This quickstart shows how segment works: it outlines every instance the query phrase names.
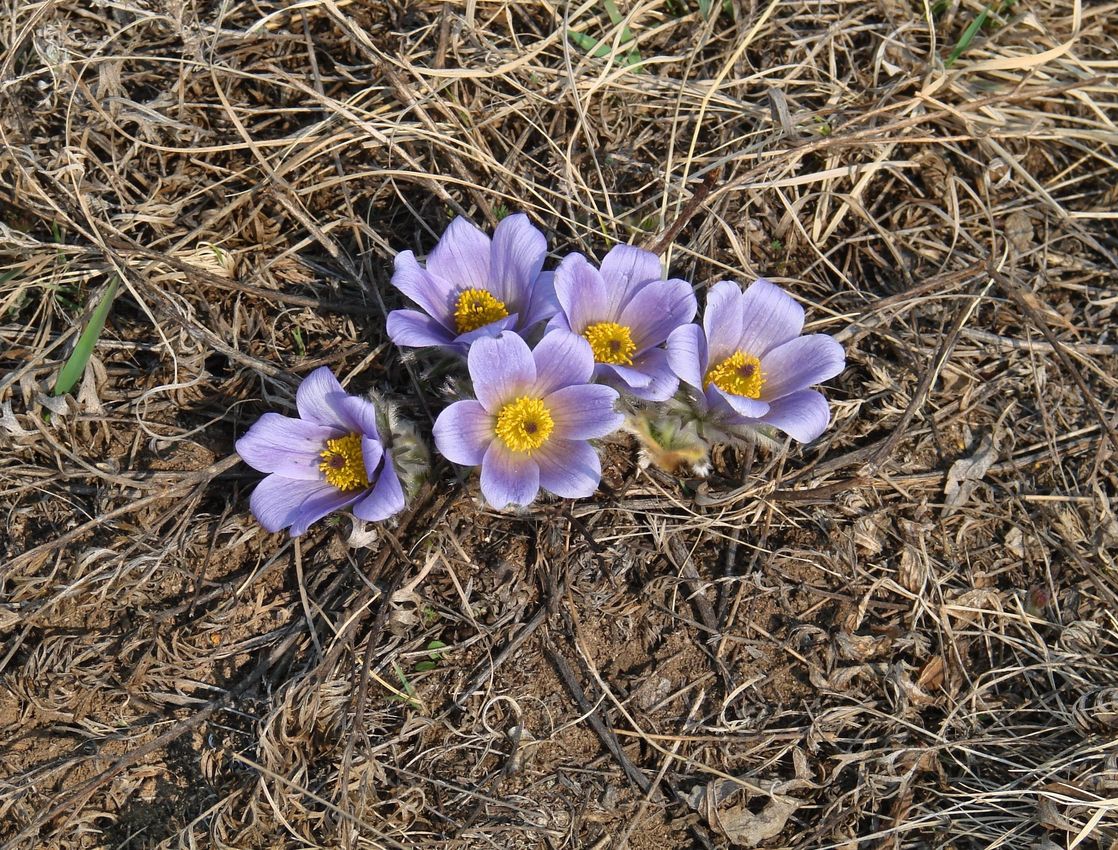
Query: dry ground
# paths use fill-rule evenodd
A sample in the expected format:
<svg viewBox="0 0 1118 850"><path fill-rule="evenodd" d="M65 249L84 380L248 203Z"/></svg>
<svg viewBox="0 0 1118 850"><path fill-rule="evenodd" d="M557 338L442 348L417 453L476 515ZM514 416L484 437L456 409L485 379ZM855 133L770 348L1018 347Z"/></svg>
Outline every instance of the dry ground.
<svg viewBox="0 0 1118 850"><path fill-rule="evenodd" d="M985 4L979 0L734 0L705 20L693 0L620 1L620 25L603 2L471 0L3 0L0 63L0 847L7 848L776 848L1112 848L1118 841L1118 664L1115 495L1118 368L1118 5L1023 0L993 17L948 69L944 63ZM288 409L299 377L326 363L356 391L385 387L427 431L445 378L428 357L405 360L384 336L384 314L401 302L387 282L395 250L425 251L456 212L487 226L520 208L542 224L555 250L601 254L617 240L651 245L681 224L668 261L701 291L720 278L774 277L806 304L813 329L840 337L849 368L829 385L836 422L816 445L716 454L709 479L678 480L642 467L628 438L609 444L604 485L594 499L501 516L478 505L475 482L440 464L406 515L374 536L339 517L295 543L257 528L246 508L257 475L236 460L232 443L264 409ZM60 367L114 272L124 281L85 379L70 398L49 396ZM602 57L569 40L568 30L605 41Z"/></svg>

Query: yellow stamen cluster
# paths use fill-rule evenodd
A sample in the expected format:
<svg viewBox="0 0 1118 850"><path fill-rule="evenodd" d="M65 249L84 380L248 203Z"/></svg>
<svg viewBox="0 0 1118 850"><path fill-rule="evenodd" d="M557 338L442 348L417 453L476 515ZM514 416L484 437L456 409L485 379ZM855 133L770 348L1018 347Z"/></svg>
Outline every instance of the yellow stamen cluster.
<svg viewBox="0 0 1118 850"><path fill-rule="evenodd" d="M510 450L529 454L544 444L555 426L549 411L540 398L522 397L504 405L498 413L495 429L496 435Z"/></svg>
<svg viewBox="0 0 1118 850"><path fill-rule="evenodd" d="M582 334L590 344L596 362L617 365L632 365L636 346L632 339L631 328L612 322L599 322L588 326Z"/></svg>
<svg viewBox="0 0 1118 850"><path fill-rule="evenodd" d="M509 313L504 303L485 290L476 288L463 290L458 296L454 316L457 333L461 334L473 331L490 323L507 317Z"/></svg>
<svg viewBox="0 0 1118 850"><path fill-rule="evenodd" d="M760 360L754 356L738 351L708 370L704 380L704 387L712 383L725 392L753 399L759 398L765 380L761 368Z"/></svg>
<svg viewBox="0 0 1118 850"><path fill-rule="evenodd" d="M352 433L345 436L327 441L326 447L320 454L322 461L318 468L323 472L327 482L340 490L345 491L367 488L369 484L365 468L360 434Z"/></svg>

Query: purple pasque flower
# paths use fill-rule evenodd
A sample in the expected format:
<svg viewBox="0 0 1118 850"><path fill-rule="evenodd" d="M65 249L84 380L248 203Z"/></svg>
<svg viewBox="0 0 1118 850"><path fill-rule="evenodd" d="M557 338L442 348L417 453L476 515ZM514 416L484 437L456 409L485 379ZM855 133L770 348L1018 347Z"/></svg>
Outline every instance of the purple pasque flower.
<svg viewBox="0 0 1118 850"><path fill-rule="evenodd" d="M581 498L594 494L602 473L597 453L586 440L605 436L619 428L625 418L613 409L619 394L608 386L589 384L595 365L589 342L568 332L556 331L546 334L533 351L516 333L506 332L497 337L477 339L468 352L468 366L477 400L458 401L441 412L433 428L437 449L453 463L481 467L480 490L488 503L499 510L508 504L527 505L535 499L540 487L562 498Z"/></svg>
<svg viewBox="0 0 1118 850"><path fill-rule="evenodd" d="M555 288L559 310L547 327L575 332L589 341L595 360L595 376L643 400L662 401L671 397L678 387L678 379L669 366L666 352L661 347L673 330L693 320L698 307L690 283L677 279L663 279L659 259L652 253L627 245L617 245L604 257L599 271L580 254L569 254L560 264L555 274Z"/></svg>
<svg viewBox="0 0 1118 850"><path fill-rule="evenodd" d="M405 505L404 493L390 450L383 445L378 429L376 407L368 400L347 394L329 369L323 366L306 377L298 388L296 398L298 419L272 412L266 413L236 443L236 451L251 467L268 474L253 491L249 506L261 525L272 533L289 527L293 538L302 535L312 523L335 511L349 507L360 520L381 521L401 511Z"/></svg>
<svg viewBox="0 0 1118 850"><path fill-rule="evenodd" d="M421 267L411 251L401 251L396 257L392 284L422 309L392 310L387 319L388 335L397 345L404 347L450 346L463 353L476 338L497 334L506 329L523 331L552 316L556 309L551 272L541 272L547 251L546 238L523 214L508 215L497 225L492 239L461 216L452 221Z"/></svg>
<svg viewBox="0 0 1118 850"><path fill-rule="evenodd" d="M702 405L727 415L731 425L771 425L803 443L817 438L829 424L829 408L824 395L807 387L838 375L846 365L842 345L826 334L801 336L804 320L804 309L782 289L760 278L743 291L732 281L720 282L709 291L702 328L695 324L680 327L669 336L667 349L670 366L681 381L700 391Z"/></svg>

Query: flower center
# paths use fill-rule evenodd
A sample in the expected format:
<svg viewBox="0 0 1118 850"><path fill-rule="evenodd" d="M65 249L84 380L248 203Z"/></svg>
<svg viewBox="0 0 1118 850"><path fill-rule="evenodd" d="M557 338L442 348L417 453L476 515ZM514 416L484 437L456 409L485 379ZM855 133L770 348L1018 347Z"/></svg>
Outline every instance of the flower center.
<svg viewBox="0 0 1118 850"><path fill-rule="evenodd" d="M360 434L352 433L342 437L328 440L325 448L320 454L322 461L319 466L325 477L327 482L340 490L345 491L367 488L369 484L365 468Z"/></svg>
<svg viewBox="0 0 1118 850"><path fill-rule="evenodd" d="M759 398L765 380L761 368L760 360L754 356L738 351L707 371L704 381L704 387L712 383L725 392L754 399Z"/></svg>
<svg viewBox="0 0 1118 850"><path fill-rule="evenodd" d="M522 397L512 402L505 404L498 413L495 429L497 435L507 448L517 452L530 453L545 444L555 426L549 411L540 398Z"/></svg>
<svg viewBox="0 0 1118 850"><path fill-rule="evenodd" d="M504 318L509 315L506 305L486 290L471 288L461 292L458 297L454 314L456 329L459 334L467 333Z"/></svg>
<svg viewBox="0 0 1118 850"><path fill-rule="evenodd" d="M613 322L599 322L588 326L582 334L590 344L596 362L617 365L632 365L632 356L636 350L636 346L632 339L630 328Z"/></svg>

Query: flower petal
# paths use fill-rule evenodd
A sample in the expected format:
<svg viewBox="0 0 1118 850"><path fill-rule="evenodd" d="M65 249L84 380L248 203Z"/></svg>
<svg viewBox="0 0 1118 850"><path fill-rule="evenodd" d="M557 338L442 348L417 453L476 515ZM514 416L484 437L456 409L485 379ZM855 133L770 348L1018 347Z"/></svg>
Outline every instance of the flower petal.
<svg viewBox="0 0 1118 850"><path fill-rule="evenodd" d="M545 336L555 331L562 331L568 333L573 333L565 316L561 311L552 316L545 327Z"/></svg>
<svg viewBox="0 0 1118 850"><path fill-rule="evenodd" d="M534 454L533 458L538 464L540 485L546 490L561 498L584 498L593 495L600 483L601 467L598 454L586 441L555 440L551 441Z"/></svg>
<svg viewBox="0 0 1118 850"><path fill-rule="evenodd" d="M613 320L613 315L608 312L605 285L600 274L581 254L573 253L564 258L555 273L555 291L558 302L573 332L581 334L588 324Z"/></svg>
<svg viewBox="0 0 1118 850"><path fill-rule="evenodd" d="M537 374L533 392L544 396L562 387L590 382L594 369L594 357L589 343L583 338L569 331L556 330L545 335L532 352Z"/></svg>
<svg viewBox="0 0 1118 850"><path fill-rule="evenodd" d="M517 323L518 315L514 313L474 330L457 336L454 340L455 346L460 348L463 352L476 340L483 337L497 337L504 331L513 329Z"/></svg>
<svg viewBox="0 0 1118 850"><path fill-rule="evenodd" d="M531 457L509 451L497 439L490 444L481 465L481 490L486 500L492 507L500 509L511 503L519 505L528 505L536 498L539 488L539 466Z"/></svg>
<svg viewBox="0 0 1118 850"><path fill-rule="evenodd" d="M766 378L760 394L764 400L772 401L826 380L840 373L845 365L845 355L842 346L827 334L815 334L796 338L770 351L762 361L762 371Z"/></svg>
<svg viewBox="0 0 1118 850"><path fill-rule="evenodd" d="M437 418L433 430L433 434L438 451L451 462L469 466L480 465L494 436L495 418L487 412L480 402L473 400L454 402L442 411Z"/></svg>
<svg viewBox="0 0 1118 850"><path fill-rule="evenodd" d="M630 245L620 244L612 248L602 260L600 270L606 286L609 315L617 315L634 294L649 282L662 280L663 276L661 263L656 254Z"/></svg>
<svg viewBox="0 0 1118 850"><path fill-rule="evenodd" d="M633 390L648 387L651 382L651 377L638 368L616 364L597 364L595 371L596 378L615 384L619 383L628 390Z"/></svg>
<svg viewBox="0 0 1118 850"><path fill-rule="evenodd" d="M559 389L544 398L544 403L554 422L553 439L566 440L581 440L605 436L620 428L624 421L624 416L614 410L614 406L619 398L617 391L610 387L596 384L583 384Z"/></svg>
<svg viewBox="0 0 1118 850"><path fill-rule="evenodd" d="M630 328L637 352L642 352L665 341L673 330L692 321L697 310L697 303L691 287L686 281L674 279L649 283L636 292L621 313L619 323Z"/></svg>
<svg viewBox="0 0 1118 850"><path fill-rule="evenodd" d="M653 348L638 357L634 363L634 369L638 370L650 379L647 385L639 387L631 387L629 391L636 397L646 401L666 401L678 391L679 379L672 371L668 362L668 353L662 349Z"/></svg>
<svg viewBox="0 0 1118 850"><path fill-rule="evenodd" d="M312 422L268 412L262 415L252 426L246 434L236 441L235 450L248 465L261 472L276 473L291 479L322 481L322 474L318 468L321 461L321 454L327 440L342 435L339 430Z"/></svg>
<svg viewBox="0 0 1118 850"><path fill-rule="evenodd" d="M454 296L458 289L453 282L435 275L421 267L411 251L403 251L396 255L394 262L394 270L391 280L392 285L441 325L449 330L454 328L453 310Z"/></svg>
<svg viewBox="0 0 1118 850"><path fill-rule="evenodd" d="M779 287L764 279L758 279L746 289L739 302L743 323L738 349L760 358L774 348L799 336L804 325L804 311L801 305Z"/></svg>
<svg viewBox="0 0 1118 850"><path fill-rule="evenodd" d="M402 511L407 503L400 480L389 452L384 452L382 465L375 484L370 492L353 505L352 512L358 518L369 521L382 521Z"/></svg>
<svg viewBox="0 0 1118 850"><path fill-rule="evenodd" d="M365 398L354 396L347 396L338 402L338 411L348 425L347 430L351 433L355 433L370 437L379 441L379 433L377 423L377 413L376 408L372 402Z"/></svg>
<svg viewBox="0 0 1118 850"><path fill-rule="evenodd" d="M296 402L299 415L302 419L335 428L348 429L346 418L340 409L340 402L348 396L329 368L324 366L315 370L303 380L297 391Z"/></svg>
<svg viewBox="0 0 1118 850"><path fill-rule="evenodd" d="M696 324L688 324L678 328L669 335L667 342L667 355L669 364L673 372L682 381L700 390L703 388L703 378L708 366L707 342L702 329Z"/></svg>
<svg viewBox="0 0 1118 850"><path fill-rule="evenodd" d="M456 293L468 288L489 289L490 255L491 247L490 238L463 217L457 217L450 224L426 260L427 270L443 280L450 288L450 292Z"/></svg>
<svg viewBox="0 0 1118 850"><path fill-rule="evenodd" d="M538 275L532 287L529 303L522 325L525 329L530 328L542 321L549 319L559 312L559 304L556 297L554 279L555 275L554 271L545 271Z"/></svg>
<svg viewBox="0 0 1118 850"><path fill-rule="evenodd" d="M423 313L413 310L394 310L387 316L387 332L390 338L399 347L425 347L450 345L453 341L453 334L439 322Z"/></svg>
<svg viewBox="0 0 1118 850"><path fill-rule="evenodd" d="M771 404L769 412L759 421L780 429L799 442L807 443L819 437L826 429L830 421L829 404L822 394L814 390L802 390L782 397Z"/></svg>
<svg viewBox="0 0 1118 850"><path fill-rule="evenodd" d="M732 411L741 416L751 418L761 418L769 411L769 404L764 401L726 392L713 384L707 387L706 395L710 400L712 393L727 405Z"/></svg>
<svg viewBox="0 0 1118 850"><path fill-rule="evenodd" d="M468 367L477 398L489 413L496 413L503 404L514 399L533 385L536 378L535 364L527 344L515 333L507 331L496 337L483 337L473 342L468 353Z"/></svg>
<svg viewBox="0 0 1118 850"><path fill-rule="evenodd" d="M732 281L721 281L708 291L703 323L710 360L718 362L734 353L740 343L743 320L741 305L742 293L738 285Z"/></svg>
<svg viewBox="0 0 1118 850"><path fill-rule="evenodd" d="M362 457L368 481L376 481L377 470L385 454L384 446L378 439L367 436L361 436Z"/></svg>
<svg viewBox="0 0 1118 850"><path fill-rule="evenodd" d="M326 483L295 480L272 474L268 476L257 485L250 499L250 509L262 526L270 532L276 532L290 526L292 538L303 534L312 523L331 513L344 507L361 497L365 491L344 492Z"/></svg>
<svg viewBox="0 0 1118 850"><path fill-rule="evenodd" d="M533 226L525 214L519 213L505 217L499 222L494 232L491 251L491 261L489 273L489 290L506 305L509 312L524 313L530 303L533 284L541 271L547 251L547 242L542 232Z"/></svg>

